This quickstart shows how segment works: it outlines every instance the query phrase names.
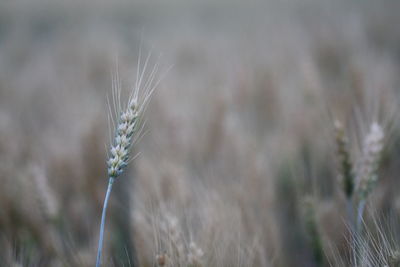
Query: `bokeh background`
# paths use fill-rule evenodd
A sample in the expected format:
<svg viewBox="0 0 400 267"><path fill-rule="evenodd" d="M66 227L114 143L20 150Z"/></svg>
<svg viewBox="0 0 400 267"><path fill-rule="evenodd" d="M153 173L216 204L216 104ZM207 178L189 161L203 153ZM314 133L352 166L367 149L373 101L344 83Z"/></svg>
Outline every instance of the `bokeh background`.
<svg viewBox="0 0 400 267"><path fill-rule="evenodd" d="M395 242L400 227L399 164L399 129L397 119L400 82L400 2L395 0L372 1L316 0L222 1L94 1L17 1L1 0L0 5L0 266L94 266L102 204L107 184L106 153L109 142L107 95L111 92L112 74L117 64L125 91L129 91L135 81L139 54L145 57L151 53L150 66L159 63L161 81L146 112L146 134L134 148L135 154L140 153L114 185L106 226L104 266L155 266L162 255L178 258L178 264L168 266L187 266L184 260L195 246L202 251L201 266L348 266L350 251L345 215L345 202L338 175L333 122L338 118L345 127L352 145L351 152L355 160L362 149L363 139L373 121L380 122L385 132L385 151L379 174L379 182L368 202L369 210L375 210L384 223L392 221L390 235ZM309 224L310 202L315 221Z"/></svg>

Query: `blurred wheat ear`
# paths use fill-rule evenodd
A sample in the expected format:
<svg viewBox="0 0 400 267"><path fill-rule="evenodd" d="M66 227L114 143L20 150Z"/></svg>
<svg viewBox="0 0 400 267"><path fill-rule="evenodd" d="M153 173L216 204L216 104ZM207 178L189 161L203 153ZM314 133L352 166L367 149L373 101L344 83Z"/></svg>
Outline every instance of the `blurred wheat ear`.
<svg viewBox="0 0 400 267"><path fill-rule="evenodd" d="M354 212L353 199L355 184L355 179L353 169L353 165L352 160L350 154L349 142L344 127L340 121L336 120L334 123L335 131L336 153L338 158L339 170L343 190L346 197L347 220L352 231L354 228Z"/></svg>
<svg viewBox="0 0 400 267"><path fill-rule="evenodd" d="M109 181L107 190L103 206L100 229L96 267L101 267L101 262L104 230L107 207L113 184L118 177L122 174L125 168L133 158L131 152L132 145L141 137L144 124L143 116L152 94L160 80L155 80L158 70L158 64L154 65L147 75L146 71L151 55L149 54L144 63L142 70L140 70L141 66L141 56L139 55L136 77L136 83L127 100L122 103L121 94L121 83L118 75L118 71L115 72L112 85L112 100L107 98L109 109L109 120L114 130L114 137L111 141L111 147L109 152L107 161Z"/></svg>
<svg viewBox="0 0 400 267"><path fill-rule="evenodd" d="M357 174L358 178L358 184L357 188L359 201L358 200L357 215L356 229L359 235L362 230L363 215L366 202L367 198L371 192L375 188L378 178L378 172L382 150L383 150L384 140L384 132L382 128L378 123L375 122L371 124L369 132L365 138L364 142L363 153L359 169Z"/></svg>

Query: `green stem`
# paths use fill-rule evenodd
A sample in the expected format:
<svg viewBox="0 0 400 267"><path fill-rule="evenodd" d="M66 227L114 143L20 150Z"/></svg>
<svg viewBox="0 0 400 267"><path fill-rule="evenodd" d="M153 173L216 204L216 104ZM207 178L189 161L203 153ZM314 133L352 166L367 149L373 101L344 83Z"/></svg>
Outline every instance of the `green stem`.
<svg viewBox="0 0 400 267"><path fill-rule="evenodd" d="M352 200L350 197L346 199L346 203L347 221L351 233L354 233L355 227L354 210L354 205Z"/></svg>
<svg viewBox="0 0 400 267"><path fill-rule="evenodd" d="M115 178L111 177L110 176L106 194L103 207L102 214L101 222L99 239L98 246L98 251L97 256L96 267L100 267L101 266L101 262L102 250L103 242L104 230L105 222L107 207L110 195L112 188L113 183Z"/></svg>
<svg viewBox="0 0 400 267"><path fill-rule="evenodd" d="M356 228L357 234L358 235L362 236L361 235L362 233L363 220L363 216L366 203L366 201L367 200L363 199L361 200L360 201L358 205L357 216Z"/></svg>

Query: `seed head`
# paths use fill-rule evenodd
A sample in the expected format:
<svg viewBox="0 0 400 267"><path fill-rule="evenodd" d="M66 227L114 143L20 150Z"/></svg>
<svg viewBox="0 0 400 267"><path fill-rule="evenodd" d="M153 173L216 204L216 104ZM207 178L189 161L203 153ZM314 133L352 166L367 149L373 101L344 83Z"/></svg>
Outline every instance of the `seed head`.
<svg viewBox="0 0 400 267"><path fill-rule="evenodd" d="M113 141L111 141L111 146L108 161L107 159L108 173L110 178L115 178L119 176L127 165L130 159L130 152L132 145L140 136L143 125L142 116L146 108L152 94L159 81L154 80L158 70L158 64L155 65L148 75L145 75L146 69L150 56L149 54L144 64L143 70L137 72L136 83L125 105L121 104L121 86L117 72L113 80L112 101L113 99L114 113L110 112L112 122L116 121ZM139 60L138 69L140 66L140 57ZM145 76L148 76L145 82ZM110 111L112 110L110 106Z"/></svg>
<svg viewBox="0 0 400 267"><path fill-rule="evenodd" d="M165 252L157 255L156 254L156 259L158 266L166 266L167 262L167 255Z"/></svg>
<svg viewBox="0 0 400 267"><path fill-rule="evenodd" d="M188 258L188 262L189 266L201 266L201 258L202 258L204 254L203 250L196 245L196 243L192 242L191 242L189 246Z"/></svg>
<svg viewBox="0 0 400 267"><path fill-rule="evenodd" d="M379 167L379 163L383 146L384 133L381 127L378 123L375 122L371 124L370 130L368 134L365 139L363 150L363 157L359 168L358 175L358 188L361 198L366 198L369 193L373 188L378 178L377 173Z"/></svg>
<svg viewBox="0 0 400 267"><path fill-rule="evenodd" d="M121 174L129 159L129 152L132 142L132 138L136 130L138 130L136 126L138 120L139 114L136 110L132 110L130 105L126 111L122 113L120 117L120 121L118 125L114 142L110 149L111 155L108 161L108 176L115 178Z"/></svg>
<svg viewBox="0 0 400 267"><path fill-rule="evenodd" d="M347 198L351 198L353 194L354 188L354 182L353 165L350 157L348 140L346 136L345 131L343 125L339 121L335 121L335 137L338 160L339 161L340 175L342 179L343 189L345 193Z"/></svg>

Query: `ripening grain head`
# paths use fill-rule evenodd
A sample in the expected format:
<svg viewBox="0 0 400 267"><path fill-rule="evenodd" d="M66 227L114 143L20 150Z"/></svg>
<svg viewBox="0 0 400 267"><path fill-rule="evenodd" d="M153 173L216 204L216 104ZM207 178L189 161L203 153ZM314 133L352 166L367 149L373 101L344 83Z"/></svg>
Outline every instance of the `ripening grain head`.
<svg viewBox="0 0 400 267"><path fill-rule="evenodd" d="M339 120L334 121L335 131L335 136L337 155L339 163L340 173L342 185L345 194L347 198L351 198L353 194L354 188L354 182L353 165L350 154L349 144L344 127Z"/></svg>
<svg viewBox="0 0 400 267"><path fill-rule="evenodd" d="M136 83L132 90L126 103L121 103L121 83L117 72L113 78L112 99L113 108L110 107L110 119L114 127L114 138L111 142L110 152L107 163L108 165L108 174L110 178L115 178L119 176L130 161L130 149L132 145L141 135L144 123L143 124L142 116L146 108L150 98L154 90L158 83L154 78L158 70L158 64L155 65L145 81L144 81L148 64L150 57L150 53L146 59L142 70L140 72L140 55L139 57L138 68L136 76Z"/></svg>
<svg viewBox="0 0 400 267"><path fill-rule="evenodd" d="M383 149L384 133L382 127L377 123L375 122L371 124L369 133L367 135L364 140L363 153L358 172L358 190L361 198L365 198L373 188L377 180L377 173L379 165L380 157Z"/></svg>

